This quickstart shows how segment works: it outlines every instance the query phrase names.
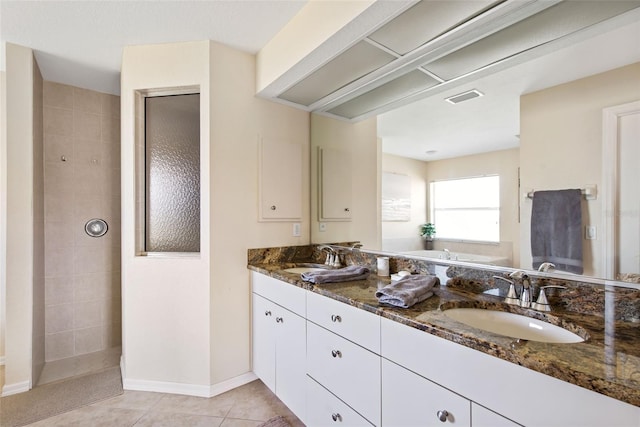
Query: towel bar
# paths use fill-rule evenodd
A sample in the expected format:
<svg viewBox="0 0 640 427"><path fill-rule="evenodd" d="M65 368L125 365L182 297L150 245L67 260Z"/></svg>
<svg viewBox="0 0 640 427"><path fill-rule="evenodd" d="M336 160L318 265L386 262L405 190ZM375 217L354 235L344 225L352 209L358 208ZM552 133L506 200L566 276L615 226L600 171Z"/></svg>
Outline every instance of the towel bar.
<svg viewBox="0 0 640 427"><path fill-rule="evenodd" d="M593 185L594 186L585 186L587 187L581 189L581 192L583 196L586 200L593 200L597 199L597 186ZM535 191L531 190L525 193L526 198L531 199L533 199Z"/></svg>

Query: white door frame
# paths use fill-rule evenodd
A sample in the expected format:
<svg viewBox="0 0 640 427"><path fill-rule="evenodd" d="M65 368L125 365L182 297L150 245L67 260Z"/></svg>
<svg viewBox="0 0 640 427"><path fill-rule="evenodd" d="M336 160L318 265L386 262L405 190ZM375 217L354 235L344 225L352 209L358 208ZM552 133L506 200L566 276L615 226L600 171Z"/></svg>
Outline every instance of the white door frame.
<svg viewBox="0 0 640 427"><path fill-rule="evenodd" d="M615 249L616 243L616 214L618 202L617 185L619 170L618 160L619 156L619 131L618 124L620 117L635 114L640 114L640 100L603 109L603 133L602 156L602 198L603 215L602 252L603 256L601 261L605 278L614 280L616 253Z"/></svg>

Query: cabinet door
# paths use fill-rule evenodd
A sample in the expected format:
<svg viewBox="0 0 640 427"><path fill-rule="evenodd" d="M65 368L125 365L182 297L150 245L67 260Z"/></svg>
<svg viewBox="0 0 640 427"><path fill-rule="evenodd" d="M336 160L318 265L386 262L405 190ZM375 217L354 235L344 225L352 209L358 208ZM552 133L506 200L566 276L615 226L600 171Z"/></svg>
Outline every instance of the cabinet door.
<svg viewBox="0 0 640 427"><path fill-rule="evenodd" d="M276 393L282 402L304 422L305 418L305 389L306 367L306 321L301 317L283 308L279 308L275 317L276 333Z"/></svg>
<svg viewBox="0 0 640 427"><path fill-rule="evenodd" d="M311 427L333 427L337 426L354 427L369 427L373 426L369 422L350 407L332 394L311 378L307 376L307 400L308 404L307 417L305 424Z"/></svg>
<svg viewBox="0 0 640 427"><path fill-rule="evenodd" d="M252 295L252 360L254 373L275 393L276 391L276 381L275 370L276 366L275 335L275 317L274 308L275 304L254 293Z"/></svg>
<svg viewBox="0 0 640 427"><path fill-rule="evenodd" d="M320 184L319 192L320 218L321 221L351 221L352 196L352 181L351 176L353 168L351 162L351 153L324 148L320 150L319 180Z"/></svg>
<svg viewBox="0 0 640 427"><path fill-rule="evenodd" d="M302 183L303 179L302 170L302 145L262 139L260 145L260 177L259 181L260 201L260 221L273 221L300 220L302 216Z"/></svg>
<svg viewBox="0 0 640 427"><path fill-rule="evenodd" d="M307 369L309 375L375 425L380 425L380 357L373 353L335 334L308 321L307 326Z"/></svg>
<svg viewBox="0 0 640 427"><path fill-rule="evenodd" d="M412 372L382 358L382 426L403 427L452 425L471 427L470 411L470 401ZM423 363L429 363L426 357Z"/></svg>
<svg viewBox="0 0 640 427"><path fill-rule="evenodd" d="M475 403L472 403L472 409L471 418L473 427L518 427L520 425L494 412Z"/></svg>

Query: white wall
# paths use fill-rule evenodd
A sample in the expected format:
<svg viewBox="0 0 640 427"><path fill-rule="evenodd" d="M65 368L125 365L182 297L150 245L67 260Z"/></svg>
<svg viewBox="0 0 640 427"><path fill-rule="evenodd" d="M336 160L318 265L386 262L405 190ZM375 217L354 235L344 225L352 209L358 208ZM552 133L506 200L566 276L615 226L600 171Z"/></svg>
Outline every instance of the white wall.
<svg viewBox="0 0 640 427"><path fill-rule="evenodd" d="M366 249L381 249L381 202L380 197L381 175L381 141L377 138L376 119L372 118L356 123L351 123L315 114L311 115L311 146L312 152L311 175L312 179L311 188L311 240L315 243L330 243L350 241L361 241ZM338 149L351 152L352 166L352 204L351 221L337 222L326 222L326 231L319 232L318 205L318 176L317 153L318 147Z"/></svg>
<svg viewBox="0 0 640 427"><path fill-rule="evenodd" d="M521 139L520 157L521 161L521 187L523 191L580 188L594 184L601 190L602 156L602 110L607 107L623 104L640 99L640 62L631 65L522 96L520 105ZM597 240L583 240L584 275L603 277L603 269L599 261L602 257L601 242ZM531 200L523 199L521 211L520 236L523 243L521 250L521 267L531 268L530 232ZM583 225L594 225L601 231L603 225L601 195L595 200L583 202Z"/></svg>
<svg viewBox="0 0 640 427"><path fill-rule="evenodd" d="M206 396L215 394L252 379L250 355L250 283L246 265L248 248L255 247L309 244L309 223L302 220L302 237L293 237L291 222L258 223L258 135L298 142L303 146L303 200L308 200L309 114L255 98L255 57L209 41L187 43L126 47L123 55L122 84L122 243L123 356L125 388L153 390ZM156 258L135 256L135 164L134 91L140 89L187 86L200 85L201 101L201 249L200 257L180 258ZM309 217L309 204L302 202L303 219Z"/></svg>
<svg viewBox="0 0 640 427"><path fill-rule="evenodd" d="M6 105L11 107L6 110L7 174L7 184L6 201L7 205L6 230L6 324L10 326L5 331L5 383L1 394L6 395L26 391L31 387L32 371L32 341L33 258L33 214L32 209L33 187L33 72L34 64L32 50L18 45L6 43Z"/></svg>
<svg viewBox="0 0 640 427"><path fill-rule="evenodd" d="M423 250L423 240L419 233L419 226L427 222L428 208L428 198L427 163L423 161L387 154L382 155L382 171L400 174L408 175L411 181L411 215L409 221L390 222L386 221L381 223L382 243L382 251L400 251Z"/></svg>

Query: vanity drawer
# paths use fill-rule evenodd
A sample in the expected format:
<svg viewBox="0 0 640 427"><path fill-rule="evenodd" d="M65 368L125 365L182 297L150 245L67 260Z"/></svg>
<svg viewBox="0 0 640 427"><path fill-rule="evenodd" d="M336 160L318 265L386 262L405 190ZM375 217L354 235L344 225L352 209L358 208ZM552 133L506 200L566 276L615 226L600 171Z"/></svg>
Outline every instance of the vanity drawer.
<svg viewBox="0 0 640 427"><path fill-rule="evenodd" d="M307 321L307 373L344 402L348 402L351 407L375 425L380 425L381 372L380 367L381 360L379 356L325 329Z"/></svg>
<svg viewBox="0 0 640 427"><path fill-rule="evenodd" d="M313 292L308 292L307 297L307 319L329 330L378 354L380 353L380 317L376 315L341 302Z"/></svg>
<svg viewBox="0 0 640 427"><path fill-rule="evenodd" d="M256 272L252 272L252 288L253 292L276 303L281 306L303 317L306 317L306 290L296 286L276 279Z"/></svg>
<svg viewBox="0 0 640 427"><path fill-rule="evenodd" d="M306 424L310 426L317 427L341 425L352 427L370 427L373 425L350 407L332 394L313 379L307 376L307 415Z"/></svg>

